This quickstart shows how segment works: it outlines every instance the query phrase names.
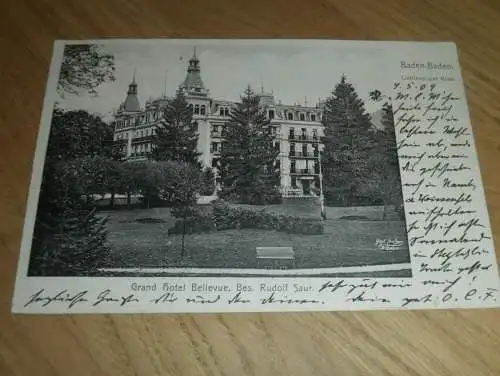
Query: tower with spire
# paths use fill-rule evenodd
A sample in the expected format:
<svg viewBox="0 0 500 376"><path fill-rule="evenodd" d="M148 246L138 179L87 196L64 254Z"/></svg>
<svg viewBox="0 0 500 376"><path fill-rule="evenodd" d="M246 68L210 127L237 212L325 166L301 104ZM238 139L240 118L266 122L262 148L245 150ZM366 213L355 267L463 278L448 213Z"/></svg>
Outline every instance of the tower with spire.
<svg viewBox="0 0 500 376"><path fill-rule="evenodd" d="M179 86L184 91L186 95L192 96L207 97L208 95L208 91L205 87L201 77L200 61L196 54L196 47L194 47L193 55L189 61L189 65L187 70L187 74L183 83Z"/></svg>
<svg viewBox="0 0 500 376"><path fill-rule="evenodd" d="M138 98L138 86L136 82L136 73L134 68L133 77L128 89L126 98L124 102L122 103L121 110L125 112L140 112L140 104Z"/></svg>

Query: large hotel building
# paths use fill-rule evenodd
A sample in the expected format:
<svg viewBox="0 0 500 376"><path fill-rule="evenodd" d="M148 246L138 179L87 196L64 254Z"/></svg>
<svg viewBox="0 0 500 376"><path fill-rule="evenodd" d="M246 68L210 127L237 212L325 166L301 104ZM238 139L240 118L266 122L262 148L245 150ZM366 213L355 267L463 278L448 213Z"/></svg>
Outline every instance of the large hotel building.
<svg viewBox="0 0 500 376"><path fill-rule="evenodd" d="M259 94L262 110L266 113L275 134L275 147L280 149L281 191L283 196L318 196L320 189L320 140L323 129L321 122L322 110L320 106L295 105L286 105L276 101L273 94L262 91ZM193 119L198 125L198 149L201 154L201 161L204 166L212 167L216 170L220 153L224 128L229 125L231 111L235 108L236 102L215 99L211 97L201 78L199 58L194 54L189 63L185 79L180 86L193 110ZM115 142L123 144L124 152L129 160L146 159L152 148L151 138L160 122L168 99L164 96L154 100L149 100L141 107L138 98L138 86L134 78L129 86L126 98L115 114Z"/></svg>

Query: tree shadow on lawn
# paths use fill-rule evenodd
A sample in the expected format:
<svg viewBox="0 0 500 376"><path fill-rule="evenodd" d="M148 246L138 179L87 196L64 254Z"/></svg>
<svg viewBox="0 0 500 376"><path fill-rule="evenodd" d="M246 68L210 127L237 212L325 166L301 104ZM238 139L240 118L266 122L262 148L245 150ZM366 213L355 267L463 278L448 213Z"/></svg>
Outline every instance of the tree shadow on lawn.
<svg viewBox="0 0 500 376"><path fill-rule="evenodd" d="M295 252L295 268L322 268L390 264L411 262L406 240L406 230L403 222L363 221L344 221L326 220L325 225L325 233L321 235L300 235L260 229L238 229L186 235L186 257L181 258L181 235L168 235L169 223L151 223L145 224L111 221L108 225L109 234L108 239L112 249L109 267L185 267L208 268L257 268L256 247L263 246L292 246ZM375 245L376 239L396 239L404 240L405 248L401 250L387 251L377 249Z"/></svg>

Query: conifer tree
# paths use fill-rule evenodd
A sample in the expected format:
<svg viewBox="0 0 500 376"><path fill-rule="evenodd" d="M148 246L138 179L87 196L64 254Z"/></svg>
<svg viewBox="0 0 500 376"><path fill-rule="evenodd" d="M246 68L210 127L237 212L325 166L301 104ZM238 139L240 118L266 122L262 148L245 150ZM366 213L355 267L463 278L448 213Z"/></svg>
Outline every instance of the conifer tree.
<svg viewBox="0 0 500 376"><path fill-rule="evenodd" d="M200 154L197 150L198 135L197 130L197 124L193 119L193 112L191 107L187 102L186 98L182 91L178 90L175 97L169 102L165 111L164 118L160 125L157 127L155 136L153 138L153 148L151 156L153 160L162 161L180 161L199 165L198 159Z"/></svg>
<svg viewBox="0 0 500 376"><path fill-rule="evenodd" d="M242 96L241 101L231 113L231 118L223 135L224 140L222 144L220 166L220 172L222 184L222 196L244 203L257 204L265 204L275 201L279 195L278 189L279 185L279 171L277 163L278 152L273 145L274 137L270 124L265 115L258 96L248 87Z"/></svg>
<svg viewBox="0 0 500 376"><path fill-rule="evenodd" d="M387 101L382 105L382 117L381 121L383 128L374 132L374 140L375 146L370 161L369 175L367 179L366 189L372 196L380 199L384 205L383 219L387 218L389 205L395 205L403 217L402 205L403 201L402 190L397 149L395 128L392 104L391 99L386 97ZM378 91L374 91L369 94L373 101L381 101L383 98L382 93Z"/></svg>
<svg viewBox="0 0 500 376"><path fill-rule="evenodd" d="M203 195L209 195L209 196L214 194L216 186L215 175L213 169L208 167L203 170L202 179L202 189L200 193Z"/></svg>
<svg viewBox="0 0 500 376"><path fill-rule="evenodd" d="M322 120L324 127L322 161L323 183L326 203L339 203L347 206L359 203L363 182L368 170L370 151L373 147L372 126L371 119L365 108L364 102L360 99L353 86L343 75L331 95L326 101Z"/></svg>

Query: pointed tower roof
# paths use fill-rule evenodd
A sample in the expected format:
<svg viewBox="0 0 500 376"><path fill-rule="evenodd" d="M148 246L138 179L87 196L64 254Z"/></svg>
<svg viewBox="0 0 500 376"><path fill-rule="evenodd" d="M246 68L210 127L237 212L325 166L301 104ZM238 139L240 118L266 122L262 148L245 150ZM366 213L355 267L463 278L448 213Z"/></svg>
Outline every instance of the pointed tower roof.
<svg viewBox="0 0 500 376"><path fill-rule="evenodd" d="M132 81L129 85L128 91L127 92L127 96L124 102L123 103L123 110L127 112L139 112L140 110L140 105L137 94L138 92L137 88L138 86L135 79L135 68L133 76Z"/></svg>
<svg viewBox="0 0 500 376"><path fill-rule="evenodd" d="M189 61L189 64L184 82L181 84L181 88L191 95L207 96L208 92L205 88L201 77L200 68L200 61L196 55L196 46L192 57Z"/></svg>

